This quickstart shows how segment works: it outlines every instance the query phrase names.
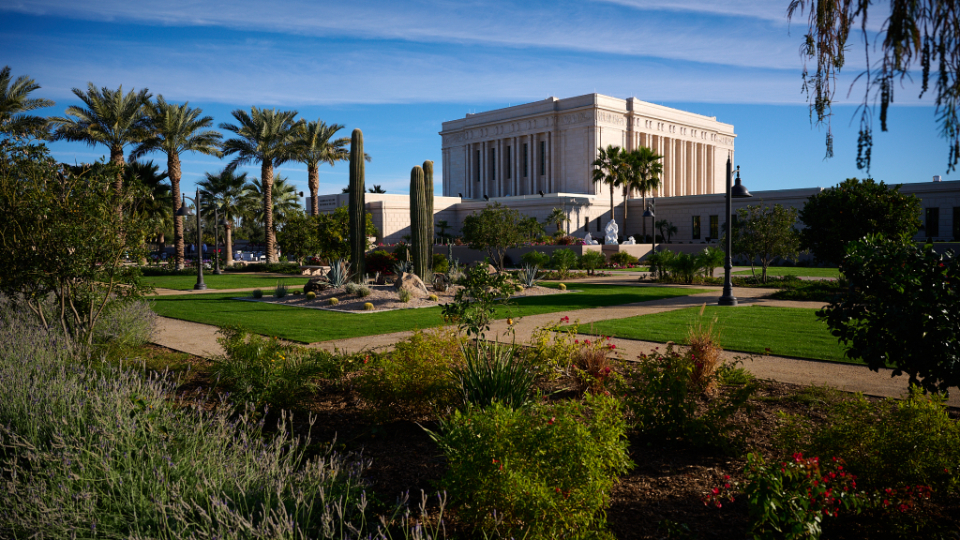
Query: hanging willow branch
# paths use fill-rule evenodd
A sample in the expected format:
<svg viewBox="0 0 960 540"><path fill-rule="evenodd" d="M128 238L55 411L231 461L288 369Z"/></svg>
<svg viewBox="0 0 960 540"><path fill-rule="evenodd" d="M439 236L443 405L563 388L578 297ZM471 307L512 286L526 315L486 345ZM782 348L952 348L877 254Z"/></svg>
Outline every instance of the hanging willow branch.
<svg viewBox="0 0 960 540"><path fill-rule="evenodd" d="M861 114L858 146L857 167L869 171L871 158L874 107L879 102L880 129L887 132L887 111L894 98L895 83L910 77L910 70L919 62L922 72L920 98L928 91L933 67L936 113L941 135L949 144L947 172L955 171L960 155L960 49L960 4L955 0L890 0L890 14L873 43L867 30L868 11L873 0L791 0L788 10L789 19L796 13L808 15L808 32L800 51L804 63L802 88L807 95L812 119L816 115L816 125L827 125L826 157L833 157L833 139L830 127L831 111L837 75L843 66L846 46L851 28L858 22L863 36L867 67L855 80L862 78L867 82L864 97L858 110ZM882 37L880 48L881 58L871 65L870 54ZM809 73L808 64L816 61L816 73Z"/></svg>

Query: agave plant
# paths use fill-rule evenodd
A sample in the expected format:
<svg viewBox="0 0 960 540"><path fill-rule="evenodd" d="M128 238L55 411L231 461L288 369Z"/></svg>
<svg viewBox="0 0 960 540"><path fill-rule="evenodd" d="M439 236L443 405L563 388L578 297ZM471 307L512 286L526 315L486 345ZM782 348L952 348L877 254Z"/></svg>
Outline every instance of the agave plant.
<svg viewBox="0 0 960 540"><path fill-rule="evenodd" d="M344 286L349 281L350 275L350 263L343 259L336 259L331 264L327 277L330 283L331 287L335 288Z"/></svg>
<svg viewBox="0 0 960 540"><path fill-rule="evenodd" d="M400 276L404 273L411 273L413 270L413 264L409 261L397 261L393 266L393 271L396 276Z"/></svg>
<svg viewBox="0 0 960 540"><path fill-rule="evenodd" d="M525 287L535 287L539 270L539 266L535 264L525 264L521 267L523 271L521 275L522 276Z"/></svg>

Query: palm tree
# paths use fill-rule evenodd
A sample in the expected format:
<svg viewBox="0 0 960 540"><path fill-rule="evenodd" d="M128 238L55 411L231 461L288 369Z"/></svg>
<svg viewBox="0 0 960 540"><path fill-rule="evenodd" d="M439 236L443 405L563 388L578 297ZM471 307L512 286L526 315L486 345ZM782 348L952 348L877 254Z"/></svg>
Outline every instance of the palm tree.
<svg viewBox="0 0 960 540"><path fill-rule="evenodd" d="M276 217L271 224L272 229L265 229L271 232L272 237L290 215L300 210L300 201L295 187L289 183L287 177L277 176L271 186L272 215ZM259 203L265 199L263 180L254 179L253 181L247 182L245 186L242 205L245 209L245 214L254 220L258 220L266 226L263 219L262 209Z"/></svg>
<svg viewBox="0 0 960 540"><path fill-rule="evenodd" d="M151 196L141 201L136 210L146 217L151 225L161 250L165 248L165 233L173 223L173 214L171 200L175 198L172 194L170 187L164 181L169 177L166 172L161 173L158 166L152 160L147 162L131 161L124 170L124 182L128 184L137 181L146 187Z"/></svg>
<svg viewBox="0 0 960 540"><path fill-rule="evenodd" d="M9 66L5 66L0 72L0 132L11 134L42 133L46 129L47 122L45 118L22 114L26 112L55 105L53 101L40 98L30 98L29 94L41 87L31 78L23 74L15 80L11 82L11 70Z"/></svg>
<svg viewBox="0 0 960 540"><path fill-rule="evenodd" d="M274 182L273 167L296 158L294 142L297 124L294 120L298 111L283 111L259 109L255 105L249 113L241 109L234 110L232 114L237 121L238 125L222 123L220 127L238 135L228 140L223 145L225 155L237 154L230 165L236 166L258 161L261 165L261 181L266 189L261 190L264 197L263 208L268 262L276 262L275 241L273 219L272 187Z"/></svg>
<svg viewBox="0 0 960 540"><path fill-rule="evenodd" d="M325 163L334 166L337 161L349 161L349 138L332 139L336 132L346 127L338 124L327 125L321 120L310 122L302 122L298 124L295 138L296 160L306 164L308 168L308 181L312 206L312 215L318 215L317 200L319 185L319 163Z"/></svg>
<svg viewBox="0 0 960 540"><path fill-rule="evenodd" d="M627 217L627 197L635 190L640 192L643 200L643 207L646 207L645 200L646 194L660 187L663 167L661 160L663 156L657 154L650 148L642 146L627 154L626 178L623 183L624 193L624 218L625 224ZM643 220L643 235L646 236L645 220Z"/></svg>
<svg viewBox="0 0 960 540"><path fill-rule="evenodd" d="M380 186L382 185L375 185L371 188L367 188L369 193L380 194L386 194L387 192Z"/></svg>
<svg viewBox="0 0 960 540"><path fill-rule="evenodd" d="M244 198L247 188L247 172L237 175L234 167L228 166L216 175L205 173L205 179L197 183L201 191L202 207L204 213L210 216L215 207L222 216L225 222L226 252L226 265L230 266L233 262L232 255L232 239L231 230L233 225L232 219L242 215L244 211Z"/></svg>
<svg viewBox="0 0 960 540"><path fill-rule="evenodd" d="M655 226L660 232L663 241L669 243L671 238L672 238L672 234L676 234L678 232L678 228L666 219L656 221Z"/></svg>
<svg viewBox="0 0 960 540"><path fill-rule="evenodd" d="M181 105L166 102L162 95L158 95L155 103L148 103L146 110L149 134L131 153L131 159L138 159L149 152L160 151L167 155L167 169L170 179L173 196L172 205L175 218L174 223L175 257L177 269L182 269L184 265L184 238L183 217L175 215L181 204L180 193L180 183L182 175L180 163L180 154L188 151L221 157L220 145L221 139L220 133L207 129L214 124L211 116L200 116L203 110L190 108L188 102Z"/></svg>
<svg viewBox="0 0 960 540"><path fill-rule="evenodd" d="M553 208L551 212L544 221L545 224L555 224L557 228L557 235L561 233L563 224L570 221L570 219L566 214L564 210L560 208Z"/></svg>
<svg viewBox="0 0 960 540"><path fill-rule="evenodd" d="M593 175L593 182L607 184L610 188L611 219L615 222L614 201L613 193L615 188L620 186L625 175L625 161L624 156L627 154L619 147L610 145L605 149L600 146L598 158L591 164L594 168Z"/></svg>
<svg viewBox="0 0 960 540"><path fill-rule="evenodd" d="M111 162L120 168L116 178L114 187L116 192L120 193L122 186L122 170L124 166L124 146L142 142L150 136L150 132L145 111L151 95L146 88L137 93L132 90L124 95L122 85L116 90L111 90L105 87L98 90L92 83L88 83L88 88L86 92L75 87L72 91L88 108L71 106L66 109L64 117L50 117L50 122L54 127L53 139L82 142L92 146L103 144L109 148Z"/></svg>

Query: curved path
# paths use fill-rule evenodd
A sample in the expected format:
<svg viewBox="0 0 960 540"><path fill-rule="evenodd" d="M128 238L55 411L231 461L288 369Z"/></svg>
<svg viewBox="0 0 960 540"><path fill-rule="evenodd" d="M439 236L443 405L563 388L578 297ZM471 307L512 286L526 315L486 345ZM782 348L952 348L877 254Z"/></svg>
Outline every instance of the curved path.
<svg viewBox="0 0 960 540"><path fill-rule="evenodd" d="M743 366L759 378L804 385L824 385L846 391L881 397L902 397L907 393L907 376L891 378L891 370L886 369L874 372L863 366L822 361L724 351L723 357L730 360L737 358L743 359ZM711 288L711 292L647 302L531 316L516 319L513 328L518 342L528 342L536 328L555 323L563 316L569 316L571 321L579 321L584 334L589 334L590 323L611 319L625 318L702 305L716 305L721 288L694 286L699 289ZM216 341L217 327L174 319L160 317L157 333L154 342L168 348L204 357L216 356L224 353ZM354 352L366 350L388 350L396 342L412 335L412 331L314 343L308 347ZM771 292L767 289L734 288L734 294L742 306L755 305L814 308L822 307L822 303L774 300L761 297ZM659 343L617 338L615 341L620 358L630 360L664 345ZM509 327L504 319L492 323L489 336L505 335ZM624 285L623 276L592 278L590 282L614 281ZM953 392L947 403L953 407L960 407L960 392ZM637 282L637 286L649 286Z"/></svg>

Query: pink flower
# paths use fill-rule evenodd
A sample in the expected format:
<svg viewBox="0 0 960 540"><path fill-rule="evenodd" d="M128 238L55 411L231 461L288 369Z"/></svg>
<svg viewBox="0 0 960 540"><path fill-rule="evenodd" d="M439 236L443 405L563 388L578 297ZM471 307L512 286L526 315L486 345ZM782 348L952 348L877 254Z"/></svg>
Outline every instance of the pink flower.
<svg viewBox="0 0 960 540"><path fill-rule="evenodd" d="M610 344L609 347L610 350L616 349L616 345L614 344Z"/></svg>
<svg viewBox="0 0 960 540"><path fill-rule="evenodd" d="M548 421L548 425L553 425L555 420L555 417L551 417Z"/></svg>

